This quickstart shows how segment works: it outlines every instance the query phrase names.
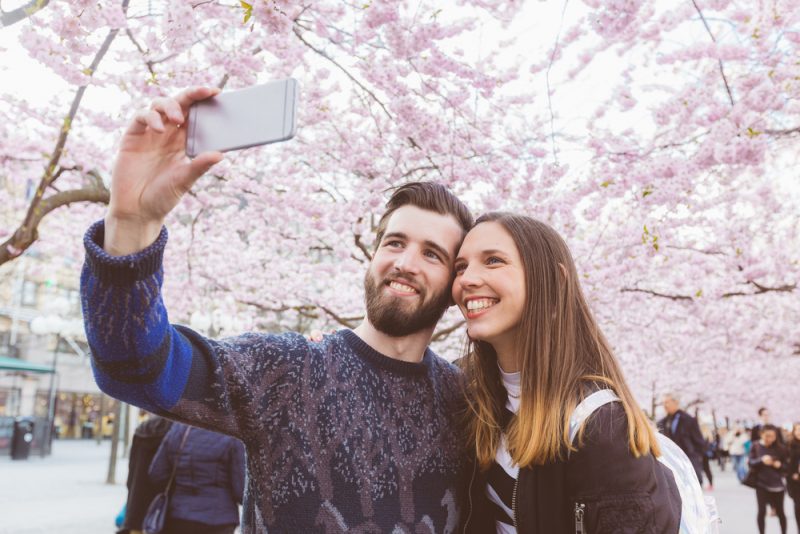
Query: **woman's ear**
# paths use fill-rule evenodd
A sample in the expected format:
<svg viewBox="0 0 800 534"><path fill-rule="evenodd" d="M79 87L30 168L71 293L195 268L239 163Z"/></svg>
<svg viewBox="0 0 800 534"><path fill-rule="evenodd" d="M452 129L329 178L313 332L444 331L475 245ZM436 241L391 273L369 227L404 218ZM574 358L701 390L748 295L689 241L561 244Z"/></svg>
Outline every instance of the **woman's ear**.
<svg viewBox="0 0 800 534"><path fill-rule="evenodd" d="M561 263L559 261L558 265L562 274L566 280L567 277L568 279L566 267Z"/></svg>

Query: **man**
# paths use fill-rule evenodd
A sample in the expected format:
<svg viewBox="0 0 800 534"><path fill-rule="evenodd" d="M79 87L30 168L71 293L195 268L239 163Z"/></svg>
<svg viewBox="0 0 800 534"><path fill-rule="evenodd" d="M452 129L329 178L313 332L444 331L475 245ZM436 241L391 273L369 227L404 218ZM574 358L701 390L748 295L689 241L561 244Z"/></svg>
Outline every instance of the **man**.
<svg viewBox="0 0 800 534"><path fill-rule="evenodd" d="M699 427L697 420L681 409L677 395L671 393L664 396L663 403L667 416L658 423L659 430L677 444L685 453L691 462L696 472L698 479L702 485L703 458L705 454L707 446Z"/></svg>
<svg viewBox="0 0 800 534"><path fill-rule="evenodd" d="M164 219L198 178L223 157L221 153L203 153L190 161L184 156L185 122L191 103L215 95L214 89L196 88L171 99L156 99L150 110L138 113L123 137L112 177L111 197L106 219L92 226L84 239L87 253L81 283L85 322L97 384L108 394L157 413L239 438L246 446L248 475L243 514L243 532L452 532L456 525L455 478L461 462L463 434L457 430L461 390L457 370L427 348L436 324L449 305L453 260L472 219L466 207L442 186L428 183L408 184L393 194L379 225L377 247L365 277L366 318L356 329L339 331L314 344L297 333L266 335L251 333L223 341L209 340L185 327L169 325L160 293L163 276L161 261L167 239Z"/></svg>

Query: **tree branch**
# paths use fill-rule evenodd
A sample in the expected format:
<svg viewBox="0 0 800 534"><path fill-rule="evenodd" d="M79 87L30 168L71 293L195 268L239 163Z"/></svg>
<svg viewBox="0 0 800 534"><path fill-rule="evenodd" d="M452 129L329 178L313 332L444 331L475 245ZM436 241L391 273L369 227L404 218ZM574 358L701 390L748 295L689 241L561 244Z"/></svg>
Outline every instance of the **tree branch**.
<svg viewBox="0 0 800 534"><path fill-rule="evenodd" d="M31 0L26 4L8 12L5 12L0 9L0 28L7 27L24 20L41 10L49 4L49 0Z"/></svg>
<svg viewBox="0 0 800 534"><path fill-rule="evenodd" d="M619 292L626 293L624 292L643 293L662 298L666 298L671 300L680 301L694 301L693 297L681 295L671 295L658 292L652 290L636 288L621 288Z"/></svg>
<svg viewBox="0 0 800 534"><path fill-rule="evenodd" d="M790 293L797 289L797 284L785 284L781 286L773 287L765 286L751 280L747 282L747 283L755 287L757 291L753 292L732 292L723 294L723 298L727 298L737 296L752 296L772 292L785 292Z"/></svg>
<svg viewBox="0 0 800 534"><path fill-rule="evenodd" d="M393 118L389 111L373 92L357 79L345 68L343 66L322 50L315 47L306 40L303 37L297 27L293 27L293 32L303 44L319 55L332 63L348 77L352 81L366 93L379 105L390 120Z"/></svg>
<svg viewBox="0 0 800 534"><path fill-rule="evenodd" d="M459 329L465 325L465 320L460 320L455 324L447 328L441 329L436 331L433 335L431 339L433 341L438 341L443 339L447 337L455 331Z"/></svg>
<svg viewBox="0 0 800 534"><path fill-rule="evenodd" d="M0 265L14 259L32 245L38 238L38 225L44 216L57 208L78 202L91 202L107 204L109 200L109 191L104 187L89 187L85 188L65 191L54 194L40 202L27 225L18 227L16 231L4 242L0 246Z"/></svg>
<svg viewBox="0 0 800 534"><path fill-rule="evenodd" d="M723 80L726 91L728 95L731 106L734 106L734 99L729 85L724 71L722 60L718 58L718 63L721 76ZM700 8L696 2L696 0L691 0L712 41L716 44L716 40Z"/></svg>
<svg viewBox="0 0 800 534"><path fill-rule="evenodd" d="M550 127L550 134L554 164L559 165L558 154L555 138L554 121L554 115L551 96L550 72L554 63L559 44L561 31L568 3L568 0L565 0L562 10L561 19L553 48L545 74Z"/></svg>
<svg viewBox="0 0 800 534"><path fill-rule="evenodd" d="M361 235L357 233L354 237L354 242L356 246L360 249L369 262L372 260L372 255L367 247L361 240Z"/></svg>
<svg viewBox="0 0 800 534"><path fill-rule="evenodd" d="M764 130L764 134L775 135L788 135L800 133L800 126L795 127L787 129L768 129Z"/></svg>
<svg viewBox="0 0 800 534"><path fill-rule="evenodd" d="M92 188L58 193L45 200L44 195L47 189L66 170L58 166L73 122L88 85L88 84L79 87L74 97L67 115L64 120L54 149L46 166L23 221L15 232L2 246L0 253L0 264L15 258L31 245L38 237L37 227L43 217L57 207L81 200L108 203L108 190L104 188ZM118 27L110 30L87 70L89 77L93 75L119 32ZM123 0L122 5L123 11L127 13L129 0Z"/></svg>
<svg viewBox="0 0 800 534"><path fill-rule="evenodd" d="M348 318L340 316L325 306L319 305L317 307L324 312L338 323L346 327L351 329L356 327L358 322L359 322L364 318L360 317Z"/></svg>

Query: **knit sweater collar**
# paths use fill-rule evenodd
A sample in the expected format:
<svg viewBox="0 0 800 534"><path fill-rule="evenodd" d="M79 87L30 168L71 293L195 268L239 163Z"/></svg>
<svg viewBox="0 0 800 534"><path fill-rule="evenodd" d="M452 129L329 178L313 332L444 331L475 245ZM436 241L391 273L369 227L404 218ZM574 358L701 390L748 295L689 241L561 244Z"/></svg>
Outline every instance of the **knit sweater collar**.
<svg viewBox="0 0 800 534"><path fill-rule="evenodd" d="M422 361L418 363L404 361L389 357L374 349L351 330L348 329L340 331L345 341L356 354L366 361L376 366L397 374L416 375L423 375L428 373L434 354L429 348L426 348Z"/></svg>

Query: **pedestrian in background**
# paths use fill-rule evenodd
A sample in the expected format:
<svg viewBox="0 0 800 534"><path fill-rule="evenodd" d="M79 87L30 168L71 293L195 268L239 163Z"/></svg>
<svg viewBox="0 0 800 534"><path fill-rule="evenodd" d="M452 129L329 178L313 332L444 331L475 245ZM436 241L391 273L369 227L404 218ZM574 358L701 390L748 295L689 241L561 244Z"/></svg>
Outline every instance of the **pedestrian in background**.
<svg viewBox="0 0 800 534"><path fill-rule="evenodd" d="M707 444L703 437L697 420L686 412L680 409L680 404L678 396L672 393L664 395L663 404L667 416L658 422L658 427L662 434L668 437L684 451L694 467L701 486L703 481L702 471L703 467L703 461L707 448Z"/></svg>
<svg viewBox="0 0 800 534"><path fill-rule="evenodd" d="M765 518L768 504L774 509L780 524L782 534L787 534L787 523L784 508L784 499L785 489L783 477L788 461L787 449L777 442L778 429L774 425L766 424L760 428L760 440L752 444L749 460L750 469L755 470L755 487L758 507L757 522L760 534L765 534Z"/></svg>
<svg viewBox="0 0 800 534"><path fill-rule="evenodd" d="M788 467L786 473L786 483L788 492L794 504L794 512L798 530L800 533L800 422L793 425L792 433L789 442L789 458Z"/></svg>
<svg viewBox="0 0 800 534"><path fill-rule="evenodd" d="M238 505L242 503L243 496L245 464L244 447L240 441L232 437L178 423L173 423L151 464L149 472L153 483L165 486L177 462L177 467L169 502L163 534L232 534L240 521ZM189 432L181 449L181 444L187 431Z"/></svg>
<svg viewBox="0 0 800 534"><path fill-rule="evenodd" d="M713 433L703 436L705 443L705 448L704 453L702 456L702 465L703 471L708 481L707 490L713 490L713 475L711 469L711 461L716 458L717 450L715 438L713 437Z"/></svg>
<svg viewBox="0 0 800 534"><path fill-rule="evenodd" d="M733 468L740 482L744 479L747 473L747 458L748 452L745 445L749 442L749 434L742 427L737 427L735 430L727 434L727 448L732 459L733 464Z"/></svg>
<svg viewBox="0 0 800 534"><path fill-rule="evenodd" d="M754 443L758 442L760 438L760 434L765 425L771 425L770 414L769 410L765 407L759 407L758 414L760 422L754 425L751 430L751 442ZM782 432L776 427L777 431L777 435L776 439L777 443L783 445L784 443Z"/></svg>
<svg viewBox="0 0 800 534"><path fill-rule="evenodd" d="M170 428L172 422L159 416L151 414L135 430L130 451L127 483L128 493L122 529L117 534L141 534L143 520L150 502L163 488L163 484L159 485L151 481L148 473L150 465L164 437Z"/></svg>

